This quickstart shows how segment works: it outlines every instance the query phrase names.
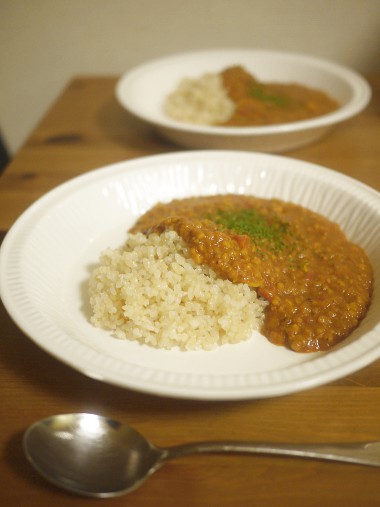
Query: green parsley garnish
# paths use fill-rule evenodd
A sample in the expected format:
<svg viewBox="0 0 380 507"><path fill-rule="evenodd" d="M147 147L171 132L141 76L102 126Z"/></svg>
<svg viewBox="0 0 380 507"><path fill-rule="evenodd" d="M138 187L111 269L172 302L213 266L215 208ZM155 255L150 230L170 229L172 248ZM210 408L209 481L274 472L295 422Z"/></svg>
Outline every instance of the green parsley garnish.
<svg viewBox="0 0 380 507"><path fill-rule="evenodd" d="M274 250L280 250L285 247L284 236L288 230L289 225L277 219L269 221L255 209L239 209L237 210L220 210L211 216L207 217L215 223L237 234L248 235L253 242L257 245L265 243L270 244Z"/></svg>
<svg viewBox="0 0 380 507"><path fill-rule="evenodd" d="M278 106L283 106L287 105L287 99L283 96L272 94L267 92L263 86L255 83L251 86L250 91L250 95L255 98L261 101L266 102L270 102Z"/></svg>

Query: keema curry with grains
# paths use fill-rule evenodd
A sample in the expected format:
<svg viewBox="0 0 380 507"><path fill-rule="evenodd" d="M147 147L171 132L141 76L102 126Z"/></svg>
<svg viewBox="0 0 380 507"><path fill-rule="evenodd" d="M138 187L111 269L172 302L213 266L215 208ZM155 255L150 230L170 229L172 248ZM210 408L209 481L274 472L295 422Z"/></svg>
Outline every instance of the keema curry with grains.
<svg viewBox="0 0 380 507"><path fill-rule="evenodd" d="M170 229L175 231L186 242L191 258L199 265L205 264L212 268L220 278L229 280L234 283L245 283L269 303L266 307L264 323L261 331L271 343L299 352L326 351L347 337L359 324L366 314L371 300L373 281L372 267L365 251L359 246L348 240L339 226L326 218L299 205L276 199L267 199L244 195L229 194L199 197L192 197L156 205L137 221L130 232L157 233Z"/></svg>

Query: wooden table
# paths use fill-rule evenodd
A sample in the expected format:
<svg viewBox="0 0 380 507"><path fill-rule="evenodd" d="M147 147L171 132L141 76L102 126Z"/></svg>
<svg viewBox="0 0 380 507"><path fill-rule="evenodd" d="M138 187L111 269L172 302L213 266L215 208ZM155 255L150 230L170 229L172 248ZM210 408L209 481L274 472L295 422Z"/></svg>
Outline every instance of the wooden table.
<svg viewBox="0 0 380 507"><path fill-rule="evenodd" d="M168 399L141 394L101 383L86 377L55 360L37 347L18 329L1 306L0 335L1 420L0 503L6 507L83 506L100 502L112 506L188 506L201 507L290 506L380 506L380 470L368 467L286 458L213 455L183 458L169 463L152 477L145 485L128 496L105 500L76 497L49 485L36 474L22 456L21 437L27 425L50 414L82 411L102 413L128 422L158 445L169 445L191 440L230 438L295 442L346 441L380 439L380 360L358 372L328 385L288 396L254 401L208 402ZM48 190L72 177L98 167L122 160L146 155L179 150L133 119L118 105L114 97L115 77L79 77L71 81L0 178L0 227L2 237L23 210ZM373 88L373 99L366 111L338 128L328 137L308 147L288 152L288 156L318 163L352 176L380 191L380 75L367 76Z"/></svg>

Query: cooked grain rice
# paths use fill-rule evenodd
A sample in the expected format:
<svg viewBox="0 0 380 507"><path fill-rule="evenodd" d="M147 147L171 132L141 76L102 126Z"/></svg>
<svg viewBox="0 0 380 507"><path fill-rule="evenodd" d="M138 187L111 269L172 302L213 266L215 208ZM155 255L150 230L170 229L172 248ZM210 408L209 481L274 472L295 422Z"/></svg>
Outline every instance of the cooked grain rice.
<svg viewBox="0 0 380 507"><path fill-rule="evenodd" d="M229 98L227 93L223 86L222 78L220 74L213 74L209 73L202 76L198 79L194 79L186 78L181 81L177 89L169 95L165 103L164 109L167 115L176 120L199 124L209 125L222 123L228 120L234 111L235 106L233 101Z"/></svg>
<svg viewBox="0 0 380 507"><path fill-rule="evenodd" d="M100 263L91 274L89 285L90 303L93 310L92 323L96 326L111 330L119 338L136 340L154 347L167 349L178 347L183 350L210 349L226 343L235 343L249 338L253 330L259 328L263 321L263 310L266 303L259 299L254 291L244 284L234 284L229 281L219 279L209 267L197 265L189 258L187 248L182 239L173 231L167 231L160 235L152 234L147 237L141 233L129 235L124 247L117 249L108 249L101 255Z"/></svg>

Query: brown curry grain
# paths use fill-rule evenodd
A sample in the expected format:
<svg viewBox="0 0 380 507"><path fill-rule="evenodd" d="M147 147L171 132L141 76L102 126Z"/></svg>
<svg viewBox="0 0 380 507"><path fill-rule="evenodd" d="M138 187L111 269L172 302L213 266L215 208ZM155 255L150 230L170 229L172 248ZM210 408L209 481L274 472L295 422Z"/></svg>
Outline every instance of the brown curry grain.
<svg viewBox="0 0 380 507"><path fill-rule="evenodd" d="M155 206L138 220L131 232L161 232L166 229L173 229L182 237L188 246L191 257L199 264L207 264L222 278L230 280L235 283L246 283L268 302L262 332L272 343L285 346L298 352L324 351L346 338L365 316L371 300L373 277L370 261L362 248L348 240L338 226L322 216L298 205L274 199L267 199L232 194L213 196L189 198Z"/></svg>

